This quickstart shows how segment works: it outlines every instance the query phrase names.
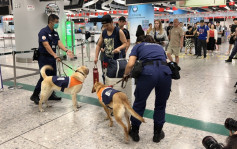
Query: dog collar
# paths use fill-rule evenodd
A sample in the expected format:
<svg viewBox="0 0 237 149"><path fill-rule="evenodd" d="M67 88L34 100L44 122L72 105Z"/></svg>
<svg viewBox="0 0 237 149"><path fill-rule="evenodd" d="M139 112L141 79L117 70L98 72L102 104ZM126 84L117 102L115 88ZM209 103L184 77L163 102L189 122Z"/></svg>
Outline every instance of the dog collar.
<svg viewBox="0 0 237 149"><path fill-rule="evenodd" d="M75 72L81 73L85 78L85 74L83 72L76 70Z"/></svg>

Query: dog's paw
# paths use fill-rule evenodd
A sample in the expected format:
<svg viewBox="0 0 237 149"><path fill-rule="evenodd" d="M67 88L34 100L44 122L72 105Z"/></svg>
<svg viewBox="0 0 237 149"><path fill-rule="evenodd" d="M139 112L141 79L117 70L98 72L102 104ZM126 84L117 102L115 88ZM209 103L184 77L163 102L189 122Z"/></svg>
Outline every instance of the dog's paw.
<svg viewBox="0 0 237 149"><path fill-rule="evenodd" d="M52 105L48 105L45 107L50 108L52 107Z"/></svg>
<svg viewBox="0 0 237 149"><path fill-rule="evenodd" d="M129 138L125 138L125 144L127 144L131 141L130 140Z"/></svg>
<svg viewBox="0 0 237 149"><path fill-rule="evenodd" d="M77 108L80 108L81 106L82 105L77 105Z"/></svg>
<svg viewBox="0 0 237 149"><path fill-rule="evenodd" d="M113 122L110 122L109 125L109 127L113 127Z"/></svg>
<svg viewBox="0 0 237 149"><path fill-rule="evenodd" d="M74 108L73 111L76 112L80 110L78 108Z"/></svg>
<svg viewBox="0 0 237 149"><path fill-rule="evenodd" d="M46 111L43 109L38 110L41 112L42 112Z"/></svg>

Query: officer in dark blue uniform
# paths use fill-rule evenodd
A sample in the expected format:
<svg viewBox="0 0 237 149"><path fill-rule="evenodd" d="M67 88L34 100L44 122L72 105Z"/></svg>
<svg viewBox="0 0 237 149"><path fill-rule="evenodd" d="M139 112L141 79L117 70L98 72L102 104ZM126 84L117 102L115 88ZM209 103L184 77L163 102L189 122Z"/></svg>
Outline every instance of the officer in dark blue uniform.
<svg viewBox="0 0 237 149"><path fill-rule="evenodd" d="M136 80L136 88L134 93L135 97L135 100L133 105L133 109L141 116L143 116L145 109L146 105L146 101L150 94L155 87L155 95L156 93L155 102L155 106L153 118L154 120L154 132L153 141L158 142L164 138L164 133L162 129L165 122L165 115L166 103L169 97L171 88L171 75L172 73L170 69L167 65L167 58L163 47L155 43L154 39L149 35L145 36L138 37L139 44L135 45L131 52L128 63L125 70L124 77L125 79L129 75L137 59L143 61L143 69L140 75ZM137 142L139 141L139 129L141 122L135 118L131 117L132 128L129 133L133 140Z"/></svg>
<svg viewBox="0 0 237 149"><path fill-rule="evenodd" d="M56 55L56 46L57 46L68 54L69 57L73 57L72 51L69 50L65 48L65 47L60 40L58 34L54 29L56 29L58 28L59 18L57 15L53 14L51 14L48 18L48 24L45 28L41 29L38 35L39 43L39 56L38 61L39 69L40 69L45 65L51 65L53 68L53 70L47 70L46 73L49 76L55 76L56 74L56 60L60 62L60 58ZM29 98L36 104L38 104L40 99L39 98L39 94L41 90L41 83L43 80L42 76L40 74L40 78L31 97ZM61 98L57 97L54 92L53 92L51 96L50 95L49 100L61 100Z"/></svg>

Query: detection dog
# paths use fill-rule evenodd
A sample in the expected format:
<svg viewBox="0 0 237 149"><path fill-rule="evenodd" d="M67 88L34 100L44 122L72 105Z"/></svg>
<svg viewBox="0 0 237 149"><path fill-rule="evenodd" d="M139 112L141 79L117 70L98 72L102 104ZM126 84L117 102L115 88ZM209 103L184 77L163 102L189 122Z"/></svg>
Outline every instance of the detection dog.
<svg viewBox="0 0 237 149"><path fill-rule="evenodd" d="M42 107L42 103L45 102L47 107L51 107L47 104L48 99L54 90L61 91L68 93L72 95L73 109L74 111L78 111L79 106L80 107L77 102L76 95L81 91L84 81L89 73L89 69L87 67L83 66L79 67L70 77L63 77L51 76L47 76L45 72L47 70L53 70L53 68L49 65L45 65L40 71L41 74L44 80L42 82L41 87L41 91L39 105L39 111L42 112L45 110Z"/></svg>
<svg viewBox="0 0 237 149"><path fill-rule="evenodd" d="M107 118L105 118L110 120L110 122L109 126L111 127L113 126L113 122L111 117L109 108L112 109L113 109L113 114L117 123L121 125L123 128L124 129L125 141L128 142L129 140L128 134L130 130L130 125L129 116L128 112L134 117L142 122L145 122L143 118L133 110L129 103L128 98L125 93L112 89L112 88L102 84L103 83L97 82L96 82L93 87L92 89L92 93L96 92L99 99L100 104L102 105L104 109L107 114ZM125 116L128 126L125 125L122 120L123 115Z"/></svg>

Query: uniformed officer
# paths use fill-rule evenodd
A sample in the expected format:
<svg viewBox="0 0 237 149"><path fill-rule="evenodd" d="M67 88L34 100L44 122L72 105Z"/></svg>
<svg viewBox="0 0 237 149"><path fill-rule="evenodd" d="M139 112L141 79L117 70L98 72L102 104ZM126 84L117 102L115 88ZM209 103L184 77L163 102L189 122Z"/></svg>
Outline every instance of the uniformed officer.
<svg viewBox="0 0 237 149"><path fill-rule="evenodd" d="M69 50L65 48L65 47L60 40L58 34L54 29L58 29L59 19L58 15L52 14L48 17L48 24L45 28L41 29L38 35L39 49L39 56L38 61L39 69L40 69L45 65L51 65L53 68L53 70L47 70L46 73L49 76L56 76L56 60L60 62L60 58L56 55L56 46L59 46L59 48L66 52L69 57L72 58L73 56L72 51ZM31 97L29 98L36 104L40 103L39 102L39 94L41 90L41 83L43 80L42 76L40 74L40 79L39 79L34 91ZM51 96L50 95L49 100L61 100L61 98L57 97L54 92L53 92Z"/></svg>
<svg viewBox="0 0 237 149"><path fill-rule="evenodd" d="M134 93L135 99L133 106L133 109L141 116L143 116L145 109L146 105L146 101L150 94L155 87L155 105L153 118L154 120L154 131L153 142L158 142L164 138L164 133L162 129L165 122L165 115L166 103L169 97L171 88L171 75L172 73L170 69L167 65L167 58L163 47L155 43L154 39L149 35L145 35L147 36L142 36L138 38L138 44L134 46L130 54L129 60L125 70L124 77L125 79L129 75L137 59L143 61L143 69L140 75L137 79L136 84L136 88ZM133 140L137 142L140 140L139 133L139 128L142 123L135 118L131 116L131 121L132 127L129 133Z"/></svg>

